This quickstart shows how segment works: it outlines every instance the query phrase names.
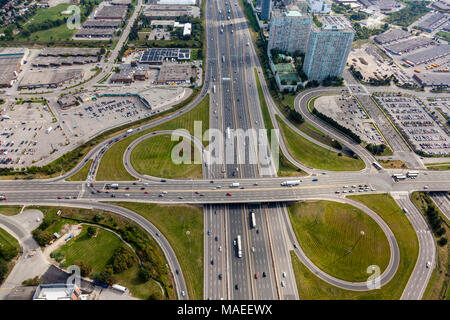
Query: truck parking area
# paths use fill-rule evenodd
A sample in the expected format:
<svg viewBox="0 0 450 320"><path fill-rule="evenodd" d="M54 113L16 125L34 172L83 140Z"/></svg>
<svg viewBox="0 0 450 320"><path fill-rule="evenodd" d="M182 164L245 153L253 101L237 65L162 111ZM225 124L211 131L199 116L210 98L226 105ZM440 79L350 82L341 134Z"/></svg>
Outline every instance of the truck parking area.
<svg viewBox="0 0 450 320"><path fill-rule="evenodd" d="M441 155L446 155L450 153L450 139L440 123L436 119L436 118L419 99L395 94L381 94L374 97L382 107L409 143L416 151L420 151L428 154Z"/></svg>

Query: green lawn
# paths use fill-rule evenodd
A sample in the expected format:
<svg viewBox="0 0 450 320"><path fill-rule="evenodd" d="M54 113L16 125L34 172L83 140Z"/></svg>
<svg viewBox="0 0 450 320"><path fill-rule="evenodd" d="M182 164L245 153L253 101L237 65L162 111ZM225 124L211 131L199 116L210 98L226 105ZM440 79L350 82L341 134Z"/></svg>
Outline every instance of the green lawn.
<svg viewBox="0 0 450 320"><path fill-rule="evenodd" d="M21 211L22 207L22 206L7 205L4 205L0 206L0 214L8 216L12 216L17 214Z"/></svg>
<svg viewBox="0 0 450 320"><path fill-rule="evenodd" d="M383 231L373 219L359 209L347 204L329 201L309 201L296 203L288 207L288 209L293 227L299 243L304 252L313 263L325 272L337 278L348 281L366 281L368 276L366 270L369 265L378 265L382 273L389 263L390 255L389 243ZM365 235L360 235L362 230Z"/></svg>
<svg viewBox="0 0 450 320"><path fill-rule="evenodd" d="M391 281L380 289L366 292L356 292L341 289L331 285L320 279L312 273L295 257L293 259L293 265L297 283L300 299L310 299L319 300L332 299L385 300L389 299L396 300L400 299L402 293L414 268L418 255L418 242L414 230L406 217L391 196L387 194L373 194L375 195L351 196L352 199L361 202L377 213L388 225L394 234L398 243L400 252L400 261L398 269Z"/></svg>
<svg viewBox="0 0 450 320"><path fill-rule="evenodd" d="M427 166L426 168L429 170L441 171L450 170L450 164L445 164L441 165L437 165Z"/></svg>
<svg viewBox="0 0 450 320"><path fill-rule="evenodd" d="M105 181L109 180L126 181L135 180L135 178L131 176L125 168L123 162L123 155L128 146L136 139L150 132L161 130L166 130L187 129L193 136L194 132L194 121L202 121L202 132L209 128L209 94L195 108L172 120L149 129L141 131L138 133L130 136L116 143L105 152L100 162L96 178L97 181Z"/></svg>
<svg viewBox="0 0 450 320"><path fill-rule="evenodd" d="M135 170L141 174L145 174L156 177L177 178L202 178L202 164L175 164L172 160L172 149L182 141L171 141L171 135L158 135L149 138L139 143L132 151L130 157L130 161ZM198 149L191 144L191 161L194 162L194 152L200 155L201 160L201 155Z"/></svg>
<svg viewBox="0 0 450 320"><path fill-rule="evenodd" d="M450 276L449 272L450 264L450 246L448 243L443 246L436 244L437 254L437 264L433 272L423 296L422 300L441 300L445 298L446 292L450 291L449 285L450 283ZM421 192L413 192L411 195L411 200L414 204L421 212L427 221L426 212L429 205L433 206L436 210L441 219L447 223L442 223L442 228L445 229L447 238L450 234L450 222L432 200L427 193ZM434 237L437 242L440 237L435 235Z"/></svg>
<svg viewBox="0 0 450 320"><path fill-rule="evenodd" d="M360 159L355 159L345 155L339 156L338 153L328 150L313 143L299 135L294 131L278 117L277 118L284 140L292 156L305 165L309 167L333 171L357 171L364 168L364 162Z"/></svg>
<svg viewBox="0 0 450 320"><path fill-rule="evenodd" d="M18 249L20 248L19 245L18 241L11 235L3 229L0 228L0 246L4 246L4 245L16 247Z"/></svg>
<svg viewBox="0 0 450 320"><path fill-rule="evenodd" d="M88 160L84 166L76 173L68 178L67 181L85 181L87 178L91 165L93 160L91 159L92 160Z"/></svg>
<svg viewBox="0 0 450 320"><path fill-rule="evenodd" d="M20 247L18 241L14 237L4 230L0 228L0 247L3 253L0 252L0 265L5 267L0 268L0 286L5 278L6 279L9 273L14 266L14 262L10 262L17 256L20 251Z"/></svg>
<svg viewBox="0 0 450 320"><path fill-rule="evenodd" d="M103 271L113 255L115 250L122 246L121 240L112 232L97 227L97 235L91 239L87 234L87 227L85 224L81 233L75 238L67 241L62 247L55 251L55 253L63 253L65 258L65 266L70 266L77 260L82 261L92 267L92 272L99 272Z"/></svg>
<svg viewBox="0 0 450 320"><path fill-rule="evenodd" d="M169 242L174 251L181 266L186 283L190 299L203 299L203 208L194 206L166 206L147 203L119 202L114 204L125 207L141 215L151 222L162 232ZM185 234L189 230L189 235Z"/></svg>

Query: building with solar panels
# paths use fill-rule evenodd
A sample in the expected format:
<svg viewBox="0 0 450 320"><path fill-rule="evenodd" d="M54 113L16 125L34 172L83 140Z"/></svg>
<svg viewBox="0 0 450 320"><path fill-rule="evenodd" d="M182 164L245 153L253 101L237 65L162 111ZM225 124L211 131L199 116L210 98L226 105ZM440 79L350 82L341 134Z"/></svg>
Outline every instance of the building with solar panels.
<svg viewBox="0 0 450 320"><path fill-rule="evenodd" d="M144 64L157 65L161 65L166 61L185 61L190 60L190 49L168 48L150 48L143 52L139 60L139 63Z"/></svg>

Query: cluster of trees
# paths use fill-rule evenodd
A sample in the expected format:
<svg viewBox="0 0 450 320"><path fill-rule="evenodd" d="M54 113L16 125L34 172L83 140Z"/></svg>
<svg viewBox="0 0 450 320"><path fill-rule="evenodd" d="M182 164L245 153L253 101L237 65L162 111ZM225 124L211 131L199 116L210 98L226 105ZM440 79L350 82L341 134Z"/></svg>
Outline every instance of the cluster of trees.
<svg viewBox="0 0 450 320"><path fill-rule="evenodd" d="M385 151L386 147L386 145L384 144L375 145L373 144L367 144L365 148L374 155L380 155Z"/></svg>
<svg viewBox="0 0 450 320"><path fill-rule="evenodd" d="M385 31L389 28L389 24L385 23L382 28L375 28L373 29L362 26L358 22L354 22L353 25L355 32L354 40L367 39L372 36L377 35Z"/></svg>
<svg viewBox="0 0 450 320"><path fill-rule="evenodd" d="M0 243L0 283L4 280L8 272L8 263L17 256L19 252L17 248L7 243Z"/></svg>
<svg viewBox="0 0 450 320"><path fill-rule="evenodd" d="M305 86L305 88L311 88L318 87L320 84L320 82L316 80L310 80L312 81L308 81Z"/></svg>
<svg viewBox="0 0 450 320"><path fill-rule="evenodd" d="M426 1L409 1L402 3L406 5L406 7L396 12L391 13L387 18L386 22L397 25L407 27L413 22L426 13L431 10L426 6L430 3Z"/></svg>
<svg viewBox="0 0 450 320"><path fill-rule="evenodd" d="M448 240L445 236L446 232L445 228L442 227L442 220L434 204L431 199L428 195L423 194L422 197L426 204L425 214L430 225L434 233L437 237L442 237L438 240L438 244L442 246L446 245Z"/></svg>
<svg viewBox="0 0 450 320"><path fill-rule="evenodd" d="M103 271L92 274L92 277L97 281L111 285L117 280L115 275L128 269L134 265L137 261L136 257L131 249L128 248L124 245L123 245L116 250L111 258L110 262L107 265ZM91 274L90 273L90 268L82 263L81 262L80 271L83 276L83 269L89 272L87 275Z"/></svg>
<svg viewBox="0 0 450 320"><path fill-rule="evenodd" d="M302 124L304 121L304 120L301 114L295 110L288 107L289 109L288 118L293 122L298 124Z"/></svg>
<svg viewBox="0 0 450 320"><path fill-rule="evenodd" d="M22 30L21 35L26 38L28 38L32 33L44 30L46 30L61 26L67 22L67 17L66 17L54 20L46 20L40 23L31 23L26 25L22 27Z"/></svg>
<svg viewBox="0 0 450 320"><path fill-rule="evenodd" d="M344 79L341 77L333 77L329 76L323 80L322 83L323 86L343 86L344 82Z"/></svg>
<svg viewBox="0 0 450 320"><path fill-rule="evenodd" d="M341 125L333 119L322 113L318 111L314 108L312 111L312 113L321 119L342 132L346 135L348 136L357 143L361 143L361 139L359 136L349 129Z"/></svg>

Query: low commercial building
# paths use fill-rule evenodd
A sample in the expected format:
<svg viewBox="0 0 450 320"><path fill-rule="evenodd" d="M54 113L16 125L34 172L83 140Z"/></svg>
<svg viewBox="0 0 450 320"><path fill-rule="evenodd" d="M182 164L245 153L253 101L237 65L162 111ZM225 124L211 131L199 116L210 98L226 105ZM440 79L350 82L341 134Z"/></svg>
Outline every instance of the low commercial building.
<svg viewBox="0 0 450 320"><path fill-rule="evenodd" d="M143 52L138 62L142 64L161 65L165 61L173 61L177 60L181 61L190 59L190 49L168 48L150 48Z"/></svg>
<svg viewBox="0 0 450 320"><path fill-rule="evenodd" d="M379 44L383 45L388 44L392 42L400 40L405 39L411 36L412 35L408 32L401 29L391 29L387 31L374 37L374 41Z"/></svg>
<svg viewBox="0 0 450 320"><path fill-rule="evenodd" d="M132 0L112 0L111 3L111 5L126 6L130 5L132 2Z"/></svg>
<svg viewBox="0 0 450 320"><path fill-rule="evenodd" d="M20 89L52 88L55 88L71 82L77 80L81 80L84 76L85 72L81 69L70 69L66 70L50 71L32 72L28 72L26 77L23 77L18 87Z"/></svg>
<svg viewBox="0 0 450 320"><path fill-rule="evenodd" d="M192 24L190 23L185 23L184 25L183 32L183 36L190 36L192 31Z"/></svg>
<svg viewBox="0 0 450 320"><path fill-rule="evenodd" d="M75 35L75 37L80 38L89 38L87 39L93 38L108 39L112 38L113 35L115 30L114 29L94 28L81 28L83 29L79 29Z"/></svg>
<svg viewBox="0 0 450 320"><path fill-rule="evenodd" d="M157 4L162 5L197 5L197 0L157 0Z"/></svg>
<svg viewBox="0 0 450 320"><path fill-rule="evenodd" d="M77 98L72 95L68 94L61 97L57 100L58 104L59 105L61 109L65 110L70 108L71 107L76 105L77 103Z"/></svg>
<svg viewBox="0 0 450 320"><path fill-rule="evenodd" d="M63 47L59 48L46 48L42 50L39 54L39 56L60 57L65 57L69 56L76 57L84 57L88 56L95 57L99 54L100 50L99 48L74 48L68 47L66 48Z"/></svg>
<svg viewBox="0 0 450 320"><path fill-rule="evenodd" d="M109 29L115 29L119 27L121 23L121 21L119 20L87 20L82 26L82 28L90 28Z"/></svg>
<svg viewBox="0 0 450 320"><path fill-rule="evenodd" d="M400 55L407 53L411 51L430 46L435 44L435 41L433 39L422 37L418 37L412 39L403 41L384 47L385 50L393 54Z"/></svg>
<svg viewBox="0 0 450 320"><path fill-rule="evenodd" d="M331 10L331 2L327 0L307 0L309 10L313 13L321 13L319 14L329 13Z"/></svg>
<svg viewBox="0 0 450 320"><path fill-rule="evenodd" d="M446 88L450 87L450 77L448 73L440 73L434 72L432 73L425 73L415 74L413 77L419 84L423 86L440 87L446 87Z"/></svg>
<svg viewBox="0 0 450 320"><path fill-rule="evenodd" d="M156 80L156 84L191 84L191 78L195 78L197 73L197 68L192 64L185 63L187 64L165 64L160 67L160 70Z"/></svg>
<svg viewBox="0 0 450 320"><path fill-rule="evenodd" d="M19 71L25 58L28 53L28 49L24 48L0 48L0 87L7 87L11 86Z"/></svg>
<svg viewBox="0 0 450 320"><path fill-rule="evenodd" d="M121 64L119 67L119 72L114 73L109 80L113 83L131 83L137 80L142 81L147 80L149 75L150 69L150 65L140 65L134 63L130 64Z"/></svg>
<svg viewBox="0 0 450 320"><path fill-rule="evenodd" d="M177 19L183 16L188 16L196 18L200 17L200 8L195 6L189 6L179 5L175 6L167 5L148 5L144 11L143 16L149 19L160 19L158 18L167 19Z"/></svg>
<svg viewBox="0 0 450 320"><path fill-rule="evenodd" d="M440 0L442 1L437 1L433 2L431 6L435 9L445 12L450 12L450 0Z"/></svg>
<svg viewBox="0 0 450 320"><path fill-rule="evenodd" d="M450 44L442 44L440 45L434 46L425 50L418 52L412 54L404 57L403 60L409 64L413 66L421 64L430 62L437 59L442 58L450 54Z"/></svg>
<svg viewBox="0 0 450 320"><path fill-rule="evenodd" d="M94 17L96 19L104 19L106 20L111 19L115 19L122 20L126 17L127 7L123 6L112 6L114 5L109 6L105 5L97 12L96 13Z"/></svg>
<svg viewBox="0 0 450 320"><path fill-rule="evenodd" d="M76 285L63 283L61 284L42 284L38 286L33 297L33 300L82 300L81 294L82 295L81 291Z"/></svg>
<svg viewBox="0 0 450 320"><path fill-rule="evenodd" d="M419 29L430 33L437 29L440 26L448 21L448 19L447 15L439 12L435 12L437 13L432 13L428 15L427 16L424 20L420 22L417 26Z"/></svg>

